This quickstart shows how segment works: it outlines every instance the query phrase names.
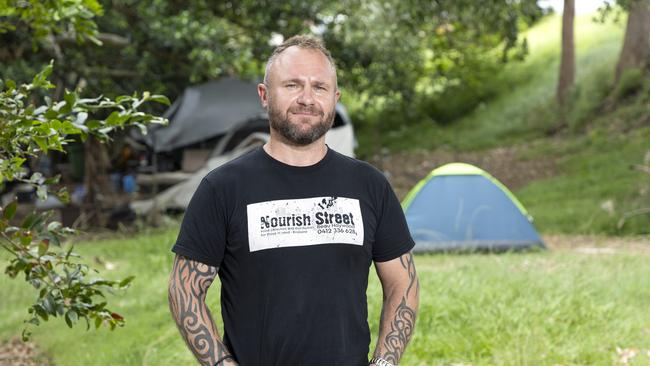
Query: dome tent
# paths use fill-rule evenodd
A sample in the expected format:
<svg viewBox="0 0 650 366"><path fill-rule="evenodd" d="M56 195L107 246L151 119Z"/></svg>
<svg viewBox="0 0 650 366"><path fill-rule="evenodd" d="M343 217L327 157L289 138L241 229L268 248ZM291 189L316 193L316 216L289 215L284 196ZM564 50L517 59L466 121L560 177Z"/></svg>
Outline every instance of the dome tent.
<svg viewBox="0 0 650 366"><path fill-rule="evenodd" d="M443 251L496 251L517 250L546 247L532 224L532 218L524 207L506 187L488 173L472 165L461 163L450 163L435 169L409 192L402 204L410 231L416 243L414 252Z"/></svg>

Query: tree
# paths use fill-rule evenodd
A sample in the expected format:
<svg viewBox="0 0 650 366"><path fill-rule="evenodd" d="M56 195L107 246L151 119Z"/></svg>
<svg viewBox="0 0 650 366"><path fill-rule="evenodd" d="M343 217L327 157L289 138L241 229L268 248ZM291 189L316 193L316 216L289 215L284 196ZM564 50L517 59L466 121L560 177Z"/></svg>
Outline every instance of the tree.
<svg viewBox="0 0 650 366"><path fill-rule="evenodd" d="M56 87L48 79L54 69L52 61L28 83L18 84L7 78L0 79L0 184L17 181L35 186L39 199L47 198L49 187L58 183L58 177L47 178L37 171L28 176L22 167L28 158L46 154L52 150L64 152L64 147L75 134L84 140L90 137L106 142L113 130L133 125L143 128L148 123L163 123L164 119L137 110L146 102L170 103L165 97L148 93L117 96L114 101L105 97L81 98L78 90L70 91L64 89L60 99L47 94ZM29 309L30 318L23 333L23 340L29 337L28 325L37 325L51 317L62 317L70 328L80 319L85 319L89 328L91 320L99 328L103 323L112 329L124 324L124 317L109 309L103 298L104 292L128 287L132 276L118 282L92 277L93 271L79 260L72 247L63 248L62 239L75 231L51 219L51 212L31 213L21 220L17 218L18 203L14 200L0 209L0 246L12 256L4 272L13 278L23 274L25 280L38 291L36 299ZM35 47L46 38L52 38L64 30L79 40L97 40L97 30L92 17L102 12L99 4L93 0L78 1L16 2L0 1L0 30L9 33L21 27L30 31ZM62 201L67 201L67 192L60 190L55 193Z"/></svg>
<svg viewBox="0 0 650 366"><path fill-rule="evenodd" d="M558 85L557 86L556 99L561 106L565 105L567 101L569 91L573 85L575 76L575 57L574 34L575 0L564 0L564 7L562 19L562 46Z"/></svg>
<svg viewBox="0 0 650 366"><path fill-rule="evenodd" d="M615 80L618 81L625 70L633 68L642 69L646 68L650 62L650 0L634 0L629 3L629 12L622 50L616 68L616 73Z"/></svg>
<svg viewBox="0 0 650 366"><path fill-rule="evenodd" d="M488 80L508 59L525 54L525 42L519 38L519 30L543 15L535 0L499 1L448 0L436 1L414 0L344 0L340 1L302 0L272 1L262 0L222 1L198 0L180 1L158 0L104 0L103 15L96 20L105 47L75 44L70 36L58 36L45 41L38 52L30 52L29 40L17 35L0 39L0 62L6 67L0 71L33 75L35 68L55 56L58 47L62 59L54 76L57 85L71 89L84 79L91 94L109 90L122 94L144 89L176 98L188 84L206 81L226 75L259 80L264 70L264 62L273 48L271 41L279 36L288 37L297 33L315 33L323 37L339 65L339 79L346 95L379 111L395 109L409 113L408 121L428 116L434 119L452 119L455 113L443 111L451 98L444 92L472 95L454 109L464 111L493 94L487 88ZM413 107L419 99L436 106L425 105L419 110Z"/></svg>

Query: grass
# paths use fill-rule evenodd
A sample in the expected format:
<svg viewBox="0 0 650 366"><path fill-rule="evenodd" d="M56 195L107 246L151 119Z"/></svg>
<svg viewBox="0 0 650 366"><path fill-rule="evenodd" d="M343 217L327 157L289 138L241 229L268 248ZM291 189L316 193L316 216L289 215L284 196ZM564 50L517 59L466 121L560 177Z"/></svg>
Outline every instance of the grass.
<svg viewBox="0 0 650 366"><path fill-rule="evenodd" d="M650 150L650 128L641 128L626 134L609 133L602 129L597 129L583 136L567 141L543 141L535 147L528 150L529 158L558 158L559 174L549 179L535 181L515 192L535 219L536 227L546 233L569 233L617 235L626 234L650 234L650 215L641 215L627 220L622 227L618 227L619 220L626 212L650 206L650 177L632 168L632 164L643 164L644 155Z"/></svg>
<svg viewBox="0 0 650 366"><path fill-rule="evenodd" d="M421 306L415 335L401 365L447 365L454 364L491 365L609 365L617 363L616 347L642 350L631 365L650 365L650 357L644 353L650 349L650 313L646 310L650 299L650 251L589 254L567 251L495 255L460 255L416 256L416 262L421 280ZM131 274L137 275L134 284L126 293L110 297L110 304L127 319L127 327L115 330L85 331L83 325L71 330L58 318L34 330L33 339L57 365L168 365L193 364L192 357L179 336L167 308L166 285L172 257L169 251L177 229L173 227L166 232L143 234L132 238L107 240L78 245L78 251L86 258L115 264L114 271L103 270L102 276L118 278ZM0 340L6 340L20 333L27 306L33 295L22 281L0 276L0 309ZM372 270L368 292L369 322L373 334L377 334L381 295L379 283ZM208 300L214 314L219 314L218 291L215 283Z"/></svg>

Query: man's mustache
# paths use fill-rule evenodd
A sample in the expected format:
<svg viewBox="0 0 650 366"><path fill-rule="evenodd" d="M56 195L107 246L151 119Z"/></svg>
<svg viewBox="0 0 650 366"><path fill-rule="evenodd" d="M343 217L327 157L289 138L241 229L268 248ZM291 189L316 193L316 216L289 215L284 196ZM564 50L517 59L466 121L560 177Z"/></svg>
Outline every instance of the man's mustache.
<svg viewBox="0 0 650 366"><path fill-rule="evenodd" d="M303 107L301 108L293 108L289 109L289 112L296 114L304 114L321 115L321 116L324 114L323 111L315 107Z"/></svg>

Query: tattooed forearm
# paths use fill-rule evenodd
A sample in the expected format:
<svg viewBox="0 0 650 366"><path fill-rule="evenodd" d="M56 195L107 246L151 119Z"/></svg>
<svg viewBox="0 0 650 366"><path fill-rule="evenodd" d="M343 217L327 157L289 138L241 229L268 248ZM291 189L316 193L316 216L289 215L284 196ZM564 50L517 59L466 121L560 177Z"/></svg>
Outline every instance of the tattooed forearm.
<svg viewBox="0 0 650 366"><path fill-rule="evenodd" d="M409 280L409 284L406 293L406 298L410 297L412 289L415 289L415 296L418 297L419 295L419 281L417 277L413 255L409 253L400 257L400 262L403 268L407 270Z"/></svg>
<svg viewBox="0 0 650 366"><path fill-rule="evenodd" d="M416 314L415 310L407 305L405 296L403 297L401 302L395 311L394 317L390 326L390 331L384 338L384 351L382 358L396 365L400 359L410 339L414 329Z"/></svg>
<svg viewBox="0 0 650 366"><path fill-rule="evenodd" d="M214 365L216 361L229 353L224 344L220 341L217 330L210 312L205 303L207 291L217 274L217 268L176 255L169 283L169 306L175 321L188 347L202 365Z"/></svg>
<svg viewBox="0 0 650 366"><path fill-rule="evenodd" d="M380 324L380 335L377 350L376 348L375 355L381 357L392 364L397 365L400 360L413 333L416 319L419 297L419 283L412 254L408 253L399 258L401 268L397 266L395 269L401 270L402 274L401 278L408 280L399 281L399 285L394 287L397 288L386 296L384 301Z"/></svg>

